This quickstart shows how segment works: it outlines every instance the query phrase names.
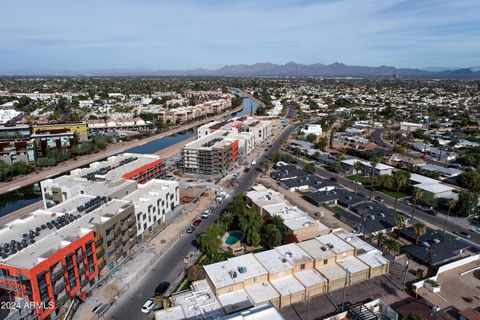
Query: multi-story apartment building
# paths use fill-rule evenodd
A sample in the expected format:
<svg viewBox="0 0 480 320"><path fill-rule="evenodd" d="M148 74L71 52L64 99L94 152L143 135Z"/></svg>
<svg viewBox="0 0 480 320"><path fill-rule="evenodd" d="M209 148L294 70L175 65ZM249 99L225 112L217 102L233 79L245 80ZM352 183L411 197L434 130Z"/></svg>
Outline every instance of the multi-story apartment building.
<svg viewBox="0 0 480 320"><path fill-rule="evenodd" d="M180 201L179 190L179 185L178 181L171 181L154 179L144 184L139 184L136 191L135 191L122 199L134 202L135 212L135 216L137 227L137 236L141 236L147 231L152 231L154 227L165 221L166 215L174 210L175 207L179 205Z"/></svg>
<svg viewBox="0 0 480 320"><path fill-rule="evenodd" d="M239 140L237 139L231 138L228 131L218 131L216 132L196 140L185 145L182 149L182 169L187 172L210 175L213 174L226 174L232 166L237 160L239 156Z"/></svg>
<svg viewBox="0 0 480 320"><path fill-rule="evenodd" d="M135 190L137 183L141 184L163 175L164 162L160 157L153 155L132 154L126 153L120 155L108 157L106 161L92 163L88 168L78 169L72 170L69 175L64 175L60 177L52 179L47 179L41 182L41 188L45 209L73 198L79 195L100 195L112 198L122 198Z"/></svg>
<svg viewBox="0 0 480 320"><path fill-rule="evenodd" d="M296 244L289 244L258 253L235 257L224 261L204 266L207 277L207 281L221 306L226 313L232 313L269 302L275 306L282 308L298 302L304 301L314 296L331 292L343 287L345 283L352 285L389 272L389 263L378 250L342 229L338 229L330 234Z"/></svg>
<svg viewBox="0 0 480 320"><path fill-rule="evenodd" d="M59 311L60 307L76 296L81 295L96 279L99 271L94 231L90 227L89 221L80 215L54 213L47 211L39 210L4 225L0 230L1 255L0 266L0 287L5 290L17 296L24 297L36 305L35 311L39 319L54 318Z"/></svg>
<svg viewBox="0 0 480 320"><path fill-rule="evenodd" d="M31 164L35 163L35 155L34 142L30 137L31 133L29 125L17 124L19 125L0 125L0 159L6 163L11 165L17 161L22 161Z"/></svg>
<svg viewBox="0 0 480 320"><path fill-rule="evenodd" d="M32 133L35 134L49 132L49 133L62 132L69 132L74 133L78 140L79 141L88 141L88 131L86 122L65 122L63 123L59 122L57 123L33 124L32 127Z"/></svg>

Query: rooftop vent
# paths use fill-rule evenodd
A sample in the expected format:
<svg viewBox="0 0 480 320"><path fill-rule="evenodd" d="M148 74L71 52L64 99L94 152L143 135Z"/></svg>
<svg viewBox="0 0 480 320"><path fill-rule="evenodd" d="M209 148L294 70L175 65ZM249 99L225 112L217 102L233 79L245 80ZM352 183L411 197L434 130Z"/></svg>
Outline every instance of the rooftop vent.
<svg viewBox="0 0 480 320"><path fill-rule="evenodd" d="M334 248L333 244L329 243L326 244L329 249L330 249Z"/></svg>
<svg viewBox="0 0 480 320"><path fill-rule="evenodd" d="M243 266L239 266L238 269L239 273L240 273L242 274L247 272L247 268Z"/></svg>
<svg viewBox="0 0 480 320"><path fill-rule="evenodd" d="M321 246L321 249L322 251L326 251L327 249L325 246Z"/></svg>
<svg viewBox="0 0 480 320"><path fill-rule="evenodd" d="M232 269L229 273L232 279L238 278L237 277L237 272L233 270Z"/></svg>
<svg viewBox="0 0 480 320"><path fill-rule="evenodd" d="M284 256L290 258L294 257L292 256L294 255L290 252L285 252Z"/></svg>

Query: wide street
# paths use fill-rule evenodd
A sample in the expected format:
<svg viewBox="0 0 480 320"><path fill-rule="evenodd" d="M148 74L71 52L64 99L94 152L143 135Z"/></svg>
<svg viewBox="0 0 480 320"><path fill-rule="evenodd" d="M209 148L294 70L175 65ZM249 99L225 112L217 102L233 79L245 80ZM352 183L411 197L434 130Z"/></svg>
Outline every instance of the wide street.
<svg viewBox="0 0 480 320"><path fill-rule="evenodd" d="M315 164L315 170L318 175L325 179L335 178L338 185L354 190L358 186L358 193L368 197L370 196L370 190L360 185L358 185L352 181L332 172L327 170ZM422 210L416 209L414 214L414 218L421 221L435 226L442 229L444 225L446 215L441 213L436 216L431 215ZM463 240L471 244L476 246L480 245L480 235L469 231L465 226L455 223L451 220L447 220L446 230L450 232L459 231L465 231L472 235L470 239L460 238ZM395 204L395 199L381 192L375 191L373 194L374 197L379 197L383 199L383 203L393 208ZM412 213L412 206L410 206L398 201L397 208L400 211L405 213L410 216ZM299 165L303 166L308 162L300 158L296 158Z"/></svg>
<svg viewBox="0 0 480 320"><path fill-rule="evenodd" d="M141 308L145 301L152 296L157 285L164 280L173 283L183 274L185 267L182 261L185 256L188 252L198 250L195 244L195 238L204 231L205 227L214 222L232 199L232 197L228 197L217 207L213 210L212 215L191 234L186 233L162 256L158 260L147 273L143 276L139 282L132 287L126 295L120 298L116 305L112 306L104 316L109 319L150 319L152 314L147 315L140 312ZM292 125L285 128L278 138L273 142L272 147L267 150L255 161L258 163L247 172L242 174L237 185L235 187L234 193L247 191L258 177L262 167L262 161L270 156L271 152L277 152L282 144L294 130L296 126Z"/></svg>

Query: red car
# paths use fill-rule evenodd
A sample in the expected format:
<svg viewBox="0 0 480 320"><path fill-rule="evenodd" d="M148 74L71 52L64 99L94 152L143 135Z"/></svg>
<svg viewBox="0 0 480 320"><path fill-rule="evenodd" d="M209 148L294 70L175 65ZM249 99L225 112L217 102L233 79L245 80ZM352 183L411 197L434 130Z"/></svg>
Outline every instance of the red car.
<svg viewBox="0 0 480 320"><path fill-rule="evenodd" d="M192 226L199 226L202 222L202 220L200 219L196 219L198 220L194 220L192 224Z"/></svg>

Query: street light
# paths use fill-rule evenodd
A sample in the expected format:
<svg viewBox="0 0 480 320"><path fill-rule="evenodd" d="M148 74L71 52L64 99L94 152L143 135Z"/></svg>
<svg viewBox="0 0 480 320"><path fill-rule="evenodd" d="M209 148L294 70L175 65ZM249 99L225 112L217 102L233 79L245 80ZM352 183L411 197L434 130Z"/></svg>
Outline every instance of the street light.
<svg viewBox="0 0 480 320"><path fill-rule="evenodd" d="M405 291L407 276L409 261L409 260L407 257L405 264L405 270L403 283L402 292L404 292Z"/></svg>
<svg viewBox="0 0 480 320"><path fill-rule="evenodd" d="M346 270L344 286L343 291L343 298L342 300L341 311L344 311L344 308L346 296L346 290L350 273L348 269L348 267Z"/></svg>

